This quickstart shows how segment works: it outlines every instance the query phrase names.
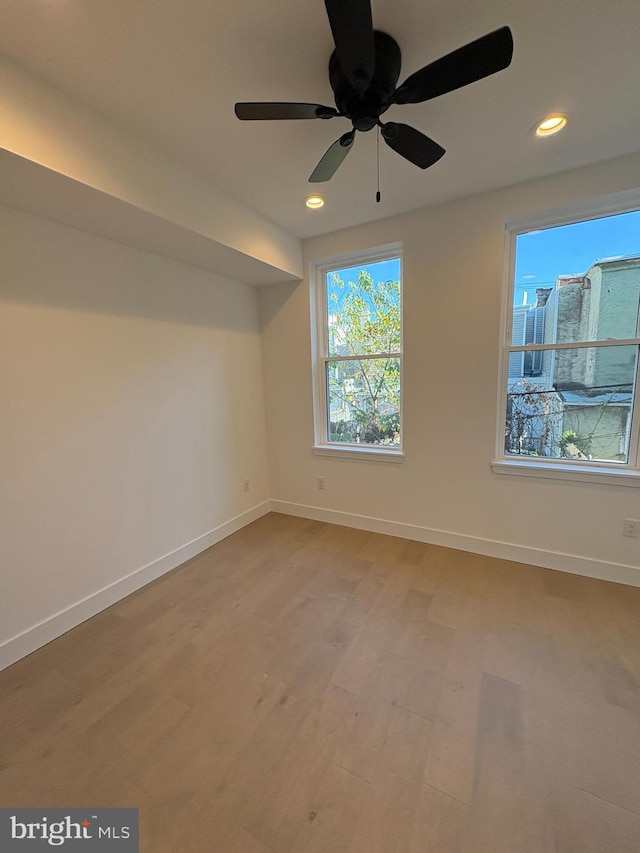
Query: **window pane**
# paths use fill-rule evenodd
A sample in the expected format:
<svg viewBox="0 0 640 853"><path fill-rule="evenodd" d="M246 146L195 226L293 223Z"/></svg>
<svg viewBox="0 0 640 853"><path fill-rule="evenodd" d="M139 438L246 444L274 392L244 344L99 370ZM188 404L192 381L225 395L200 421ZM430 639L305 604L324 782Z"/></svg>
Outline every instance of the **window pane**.
<svg viewBox="0 0 640 853"><path fill-rule="evenodd" d="M509 455L619 462L627 462L638 347L634 346L614 346L544 351L538 374L508 380L505 432L505 453Z"/></svg>
<svg viewBox="0 0 640 853"><path fill-rule="evenodd" d="M326 367L327 394L329 402L328 425L329 442L346 442L379 445L400 446L400 362L398 358L376 358L357 360L343 360L327 362Z"/></svg>
<svg viewBox="0 0 640 853"><path fill-rule="evenodd" d="M631 338L637 337L640 299L640 212L631 212L519 235L516 239L516 255L512 339L513 346L531 343L563 343ZM531 366L525 366L524 375L536 375L539 365L534 357Z"/></svg>
<svg viewBox="0 0 640 853"><path fill-rule="evenodd" d="M371 354L389 352L399 352L401 347L400 276L400 259L396 258L333 271L326 274L326 283L328 343L329 356Z"/></svg>

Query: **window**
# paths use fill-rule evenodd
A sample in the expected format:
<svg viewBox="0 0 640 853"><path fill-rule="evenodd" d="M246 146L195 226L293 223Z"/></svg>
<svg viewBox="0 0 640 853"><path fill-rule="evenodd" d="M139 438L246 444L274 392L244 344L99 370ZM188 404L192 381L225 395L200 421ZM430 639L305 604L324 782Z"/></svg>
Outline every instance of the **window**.
<svg viewBox="0 0 640 853"><path fill-rule="evenodd" d="M638 410L638 373L640 290L640 208L640 196L623 195L580 209L553 212L546 217L521 221L508 227L509 274L510 286L506 318L497 461L493 465L498 473L532 473L581 479L585 476L608 481L613 477L638 482L640 459L638 449L640 414Z"/></svg>
<svg viewBox="0 0 640 853"><path fill-rule="evenodd" d="M314 265L312 279L315 430L315 452L338 454L352 453L371 458L401 458L401 386L402 362L401 285L401 261L399 245Z"/></svg>

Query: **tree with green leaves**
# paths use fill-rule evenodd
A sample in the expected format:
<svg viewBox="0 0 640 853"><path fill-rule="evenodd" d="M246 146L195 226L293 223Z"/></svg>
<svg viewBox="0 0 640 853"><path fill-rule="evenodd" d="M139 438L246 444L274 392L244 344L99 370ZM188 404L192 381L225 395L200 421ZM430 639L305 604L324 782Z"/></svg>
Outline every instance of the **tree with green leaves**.
<svg viewBox="0 0 640 853"><path fill-rule="evenodd" d="M360 270L355 280L345 282L335 273L330 276L327 285L328 305L329 359L328 384L331 440L375 444L399 445L400 441L400 364L401 334L400 281L375 281L366 270Z"/></svg>

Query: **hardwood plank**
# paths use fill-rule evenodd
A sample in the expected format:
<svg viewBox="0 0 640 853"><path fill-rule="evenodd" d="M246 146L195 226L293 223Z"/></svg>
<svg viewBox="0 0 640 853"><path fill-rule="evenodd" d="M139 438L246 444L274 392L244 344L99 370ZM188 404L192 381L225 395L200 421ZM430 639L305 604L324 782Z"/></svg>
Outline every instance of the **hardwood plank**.
<svg viewBox="0 0 640 853"><path fill-rule="evenodd" d="M425 782L440 791L464 803L471 803L475 766L478 713L482 680L482 674L477 670L457 665L453 660L447 668L443 682L432 737L432 742L424 777Z"/></svg>
<svg viewBox="0 0 640 853"><path fill-rule="evenodd" d="M446 794L426 784L420 790L415 815L412 823L411 836L408 849L410 853L459 853L465 849L461 843L466 824L468 807Z"/></svg>
<svg viewBox="0 0 640 853"><path fill-rule="evenodd" d="M635 713L603 701L596 697L590 702L585 701L583 692L573 692L565 688L527 693L524 698L525 728L529 761L529 772L535 775L539 787L552 784L561 791L568 791L578 788L640 815L640 717Z"/></svg>
<svg viewBox="0 0 640 853"><path fill-rule="evenodd" d="M521 693L520 685L485 673L482 678L478 718L477 740L472 799L475 812L480 814L484 820L492 824L499 825L513 837L517 835L523 822L523 813L526 806L525 757Z"/></svg>
<svg viewBox="0 0 640 853"><path fill-rule="evenodd" d="M420 787L429 746L432 722L394 706L385 739L370 787L366 803L363 809L349 848L350 853L385 853L392 850L407 850L417 807Z"/></svg>
<svg viewBox="0 0 640 853"><path fill-rule="evenodd" d="M410 674L401 688L398 703L399 707L423 717L428 720L435 721L441 694L444 676L442 671L429 669L427 664L427 669L419 662L415 662L412 666Z"/></svg>
<svg viewBox="0 0 640 853"><path fill-rule="evenodd" d="M616 654L613 650L607 654L606 659L601 659L595 663L599 670L599 678L603 697L607 702L640 714L640 676L638 675L637 662L635 668L632 661L624 654Z"/></svg>
<svg viewBox="0 0 640 853"><path fill-rule="evenodd" d="M97 721L76 736L76 741L92 758L106 762L115 754L123 772L128 776L146 755L160 748L175 726L188 714L190 706L175 697L142 687L129 694Z"/></svg>
<svg viewBox="0 0 640 853"><path fill-rule="evenodd" d="M431 621L425 620L421 622L407 622L401 636L398 640L387 645L388 650L401 657L419 662L434 670L443 669L449 658L451 645L454 638L454 631L450 628Z"/></svg>
<svg viewBox="0 0 640 853"><path fill-rule="evenodd" d="M224 853L272 853L272 848L268 847L251 833L243 828L232 826L228 832L219 840L219 849L224 851Z"/></svg>
<svg viewBox="0 0 640 853"><path fill-rule="evenodd" d="M282 757L280 765L271 779L258 813L250 825L253 833L276 850L292 850L297 836L311 814L318 781L326 773L343 732L354 713L354 697L347 692L330 684L324 692L318 705L313 705L309 713L294 734L288 750Z"/></svg>
<svg viewBox="0 0 640 853"><path fill-rule="evenodd" d="M608 853L613 850L617 853L636 853L640 846L640 816L581 790L577 789L572 791L559 810L549 809L554 826L556 848L564 853Z"/></svg>
<svg viewBox="0 0 640 853"><path fill-rule="evenodd" d="M384 582L379 582L377 595L373 603L369 608L363 625L332 677L332 683L358 694L362 691L371 671L376 665L380 652L385 649L393 650L407 629L402 613L405 600L408 591L404 585L387 577ZM352 612L347 601L344 613L346 619L351 620Z"/></svg>
<svg viewBox="0 0 640 853"><path fill-rule="evenodd" d="M414 541L407 541L401 550L398 558L399 562L415 566L421 565L426 558L430 550L430 546L426 544Z"/></svg>
<svg viewBox="0 0 640 853"><path fill-rule="evenodd" d="M372 565L346 600L345 618L354 624L361 626L365 624L369 613L381 594L385 586L386 574L376 570Z"/></svg>
<svg viewBox="0 0 640 853"><path fill-rule="evenodd" d="M342 767L331 763L320 780L311 802L311 807L300 827L291 846L282 848L283 853L302 851L306 853L347 853L352 838L356 830L357 822L368 794L369 786L365 781L349 772Z"/></svg>
<svg viewBox="0 0 640 853"><path fill-rule="evenodd" d="M56 807L81 807L89 805L108 806L135 806L143 809L150 803L150 799L142 789L124 775L118 767L98 761L80 747L74 734L51 737L47 731L33 739L7 762L0 760L0 802L17 807L47 806Z"/></svg>
<svg viewBox="0 0 640 853"><path fill-rule="evenodd" d="M218 704L203 702L197 704L172 731L170 735L155 750L140 757L129 773L136 783L156 800L163 801L178 794L196 803L200 800L207 803L213 815L223 822L235 814L236 799L233 790L229 795L231 807L221 794L227 785L235 785L234 767L244 761L259 730L273 721L272 714L287 693L287 686L267 677L252 684L252 696L245 699L235 713L222 701ZM236 786L241 789L243 780ZM242 778L251 778L248 773Z"/></svg>
<svg viewBox="0 0 640 853"><path fill-rule="evenodd" d="M387 653L381 652L369 674L360 696L355 699L354 714L344 732L339 745L334 755L334 761L345 769L368 782L374 779L378 763L387 738L387 733L407 680L411 675L412 667L410 662Z"/></svg>

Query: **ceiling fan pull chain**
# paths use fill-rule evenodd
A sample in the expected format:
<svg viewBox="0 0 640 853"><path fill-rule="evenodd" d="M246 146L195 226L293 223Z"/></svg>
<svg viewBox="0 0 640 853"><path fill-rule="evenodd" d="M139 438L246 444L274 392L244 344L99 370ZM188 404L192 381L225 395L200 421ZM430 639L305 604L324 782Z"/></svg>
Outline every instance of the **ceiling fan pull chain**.
<svg viewBox="0 0 640 853"><path fill-rule="evenodd" d="M377 158L377 182L376 203L380 203L381 199L380 186L380 127L378 127L376 136Z"/></svg>

